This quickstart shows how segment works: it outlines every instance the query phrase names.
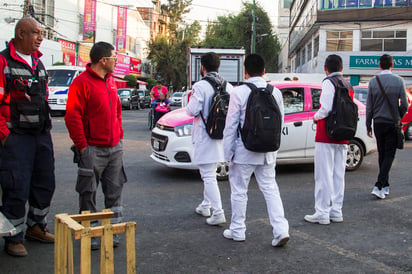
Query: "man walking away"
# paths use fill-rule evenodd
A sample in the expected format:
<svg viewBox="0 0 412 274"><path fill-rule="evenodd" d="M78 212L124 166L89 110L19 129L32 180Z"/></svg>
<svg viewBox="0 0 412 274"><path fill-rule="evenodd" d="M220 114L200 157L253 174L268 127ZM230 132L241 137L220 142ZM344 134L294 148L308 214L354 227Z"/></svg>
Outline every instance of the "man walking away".
<svg viewBox="0 0 412 274"><path fill-rule="evenodd" d="M206 80L201 80L193 85L192 94L186 109L187 114L194 117L192 132L193 156L193 162L198 166L204 185L203 201L196 207L195 212L200 215L207 217L206 223L210 225L218 225L226 222L224 211L222 207L220 192L217 182L216 175L217 163L224 161L222 140L211 138L206 131L206 126L201 116L207 121L207 117L214 93L214 89L210 83ZM204 54L201 58L201 72L202 76L212 79L219 85L223 85L224 79L218 73L220 62L219 56L215 53L212 52ZM226 91L230 91L231 86L228 82L226 86Z"/></svg>
<svg viewBox="0 0 412 274"><path fill-rule="evenodd" d="M48 232L46 228L47 222L46 217L49 212L51 200L55 189L54 160L53 146L50 132L51 122L47 100L48 93L47 82L47 73L42 63L39 59L42 55L38 50L43 39L41 26L33 19L26 17L20 20L16 25L14 38L8 44L7 48L0 53L0 137L1 141L0 156L0 183L3 193L1 211L16 228L17 235L10 237L5 237L5 251L12 256L26 256L27 252L23 244L23 235L27 200L29 204L29 210L26 223L28 227L24 238L45 243L54 243L54 236Z"/></svg>
<svg viewBox="0 0 412 274"><path fill-rule="evenodd" d="M376 76L370 80L368 87L368 94L366 108L366 124L368 136L372 138L372 119L373 121L373 128L377 143L379 168L379 172L377 180L371 194L380 199L384 199L385 195L389 195L389 174L396 152L397 138L394 121L391 112L392 107L398 121L407 113L408 105L404 82L402 78L396 75L392 74L393 63L393 59L391 55L385 54L380 57L379 65L382 71L379 76ZM377 80L378 77L383 87L383 91L386 95L389 101L383 96Z"/></svg>
<svg viewBox="0 0 412 274"><path fill-rule="evenodd" d="M80 211L90 210L92 212L96 212L96 193L99 182L101 182L104 195L105 208L111 209L115 214L110 223L120 223L122 215L122 191L126 178L123 167L123 133L121 113L121 104L117 92L116 84L112 75L117 61L117 57L113 46L105 42L97 42L90 51L91 64L86 65L86 70L74 80L69 89L65 120L70 136L75 146L75 151L80 154L78 165L78 174L76 190L79 194ZM92 238L92 249L99 249L99 243L97 238ZM115 247L119 245L119 234L113 236L113 243Z"/></svg>
<svg viewBox="0 0 412 274"><path fill-rule="evenodd" d="M326 132L326 124L327 118L332 110L336 87L334 83L341 81L343 85L347 88L348 92L352 90L351 85L343 77L342 71L343 67L342 60L340 56L333 54L326 57L324 68L327 77L322 84L322 90L320 98L320 108L313 117L313 120L316 124L315 147L315 189L314 193L315 199L315 214L304 216L304 220L311 223L318 223L324 225L330 224L330 221L337 222L343 222L342 208L343 204L345 183L345 173L348 144L348 140L339 141L329 137ZM350 95L353 100L353 91Z"/></svg>
<svg viewBox="0 0 412 274"><path fill-rule="evenodd" d="M284 211L283 206L275 176L275 168L277 151L263 153L250 151L245 148L238 130L239 126L243 127L245 120L245 111L251 90L247 85L242 85L234 88L231 94L223 141L225 161L230 161L230 167L229 178L231 189L231 200L232 214L231 223L229 229L224 230L223 237L237 241L245 241L246 223L247 194L248 187L252 173L254 173L260 190L262 191L266 203L273 234L272 246L277 247L285 245L289 239L289 226L288 222L284 216ZM244 64L247 82L254 84L257 88L266 87L266 82L262 77L265 72L265 67L263 58L256 54L252 54L246 57ZM275 87L272 94L279 108L283 121L284 113L282 95Z"/></svg>

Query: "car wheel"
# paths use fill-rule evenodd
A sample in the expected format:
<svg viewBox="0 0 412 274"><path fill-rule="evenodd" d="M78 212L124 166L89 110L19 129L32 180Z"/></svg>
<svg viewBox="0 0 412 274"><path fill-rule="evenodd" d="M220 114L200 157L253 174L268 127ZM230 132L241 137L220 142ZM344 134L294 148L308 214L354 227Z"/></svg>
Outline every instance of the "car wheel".
<svg viewBox="0 0 412 274"><path fill-rule="evenodd" d="M152 111L151 109L148 113L148 126L150 130L153 129L153 118Z"/></svg>
<svg viewBox="0 0 412 274"><path fill-rule="evenodd" d="M217 180L222 181L228 180L229 169L229 165L228 162L222 162L217 164L216 175Z"/></svg>
<svg viewBox="0 0 412 274"><path fill-rule="evenodd" d="M408 140L412 140L412 122L410 122L407 127L405 133L405 139Z"/></svg>
<svg viewBox="0 0 412 274"><path fill-rule="evenodd" d="M348 146L347 158L346 163L346 170L349 171L353 171L359 168L363 160L364 155L364 151L363 147L359 141L357 140L350 140Z"/></svg>

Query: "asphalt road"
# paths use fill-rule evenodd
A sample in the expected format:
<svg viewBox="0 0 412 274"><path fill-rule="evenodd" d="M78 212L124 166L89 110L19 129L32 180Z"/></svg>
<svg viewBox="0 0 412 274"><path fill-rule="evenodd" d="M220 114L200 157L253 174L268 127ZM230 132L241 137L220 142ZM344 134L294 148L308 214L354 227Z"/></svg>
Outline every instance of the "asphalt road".
<svg viewBox="0 0 412 274"><path fill-rule="evenodd" d="M150 132L146 125L147 109L128 111L123 112L125 135L125 166L129 181L124 188L124 221L136 221L136 265L138 273L412 273L412 194L410 169L412 161L412 142L408 142L405 149L398 152L391 173L391 195L384 200L377 200L370 195L377 173L377 153L367 156L358 171L346 173L346 186L344 206L344 222L325 226L310 224L303 220L304 215L313 213L314 202L313 193L314 185L312 165L277 166L277 178L287 218L290 225L290 240L284 248L273 248L271 244L272 236L264 200L253 177L249 189L246 242L241 243L235 242L222 238L222 232L230 224L214 227L206 225L204 218L195 214L194 209L201 200L203 187L198 172L168 169L150 160ZM78 196L74 189L76 178L76 167L72 162L71 143L62 117L53 117L53 137L55 149L57 186L48 221L50 231L54 230L54 215L60 213L76 214L78 210ZM25 242L29 255L23 258L14 258L0 251L0 273L53 273L54 246L32 242ZM125 273L125 245L123 237L121 246L115 250L115 273ZM221 194L227 220L230 221L230 187L228 181L220 182ZM99 252L92 252L92 273L99 273ZM75 272L79 271L79 243L74 244L75 258ZM101 188L99 188L98 206L103 207Z"/></svg>

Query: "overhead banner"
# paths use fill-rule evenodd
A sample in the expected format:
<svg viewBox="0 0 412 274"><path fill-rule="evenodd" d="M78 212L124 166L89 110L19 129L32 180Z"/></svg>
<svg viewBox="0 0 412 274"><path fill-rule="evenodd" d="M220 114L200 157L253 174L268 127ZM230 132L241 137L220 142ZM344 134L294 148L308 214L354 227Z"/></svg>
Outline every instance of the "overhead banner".
<svg viewBox="0 0 412 274"><path fill-rule="evenodd" d="M79 44L78 49L78 66L82 66L83 67L87 65L90 61L90 57L89 54L91 49L91 45Z"/></svg>
<svg viewBox="0 0 412 274"><path fill-rule="evenodd" d="M84 12L83 27L83 42L87 42L94 43L96 26L96 0L85 0Z"/></svg>
<svg viewBox="0 0 412 274"><path fill-rule="evenodd" d="M117 25L116 46L116 50L119 52L126 52L126 43L127 23L127 7L124 7L118 6L117 21Z"/></svg>
<svg viewBox="0 0 412 274"><path fill-rule="evenodd" d="M63 59L63 63L66 65L76 65L76 43L67 41L62 39L57 39L57 40L60 44L62 49Z"/></svg>

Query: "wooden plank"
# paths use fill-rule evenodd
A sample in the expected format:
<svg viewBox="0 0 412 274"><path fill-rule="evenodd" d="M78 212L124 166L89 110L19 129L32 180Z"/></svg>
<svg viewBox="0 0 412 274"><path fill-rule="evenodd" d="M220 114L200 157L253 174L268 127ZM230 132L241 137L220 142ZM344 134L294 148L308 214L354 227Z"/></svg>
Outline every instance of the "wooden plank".
<svg viewBox="0 0 412 274"><path fill-rule="evenodd" d="M127 274L136 274L136 258L135 239L135 235L136 223L131 222L127 222L126 225L126 264Z"/></svg>
<svg viewBox="0 0 412 274"><path fill-rule="evenodd" d="M78 222L86 220L92 220L109 219L114 215L114 213L110 211L111 212L100 212L84 214L80 214L70 215L70 217L74 220Z"/></svg>
<svg viewBox="0 0 412 274"><path fill-rule="evenodd" d="M100 269L102 274L114 274L114 261L113 240L113 234L112 225L109 224L104 226L103 232L102 243L102 250L103 250L101 258L101 269Z"/></svg>
<svg viewBox="0 0 412 274"><path fill-rule="evenodd" d="M80 262L80 273L83 274L90 274L91 272L91 234L90 227L88 227L83 229L81 235Z"/></svg>
<svg viewBox="0 0 412 274"><path fill-rule="evenodd" d="M57 274L61 274L65 273L62 267L63 267L62 258L62 252L61 248L62 242L61 236L62 234L62 228L64 225L56 215L55 220L55 235L56 233L54 248L54 273Z"/></svg>
<svg viewBox="0 0 412 274"><path fill-rule="evenodd" d="M72 235L70 230L68 230L67 237L67 243L68 249L67 247L68 253L68 273L70 274L74 274L74 267L73 256L74 258L73 249L73 242Z"/></svg>

